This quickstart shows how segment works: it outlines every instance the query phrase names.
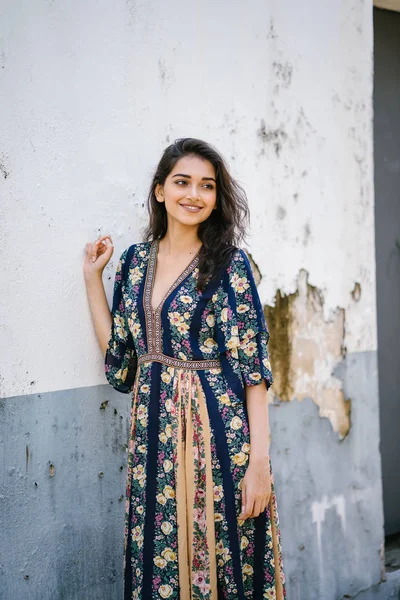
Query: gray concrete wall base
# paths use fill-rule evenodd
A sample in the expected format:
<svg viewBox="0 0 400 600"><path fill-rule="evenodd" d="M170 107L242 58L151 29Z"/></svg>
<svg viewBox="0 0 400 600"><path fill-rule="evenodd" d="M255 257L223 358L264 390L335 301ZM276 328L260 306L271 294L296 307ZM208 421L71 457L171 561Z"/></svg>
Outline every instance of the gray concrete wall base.
<svg viewBox="0 0 400 600"><path fill-rule="evenodd" d="M126 466L126 447L130 398L103 384L102 386L5 399L0 401L0 600L40 600L114 600L122 597L122 579L124 502Z"/></svg>
<svg viewBox="0 0 400 600"><path fill-rule="evenodd" d="M355 600L387 600L391 599L396 600L400 599L400 571L398 571L386 574L386 581L383 582L357 594L358 595L351 597Z"/></svg>

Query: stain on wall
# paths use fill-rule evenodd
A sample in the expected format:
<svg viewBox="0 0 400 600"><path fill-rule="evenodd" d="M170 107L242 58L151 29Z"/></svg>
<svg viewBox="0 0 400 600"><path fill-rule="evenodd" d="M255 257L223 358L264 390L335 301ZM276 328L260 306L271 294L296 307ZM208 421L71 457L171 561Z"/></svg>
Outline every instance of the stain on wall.
<svg viewBox="0 0 400 600"><path fill-rule="evenodd" d="M334 431L338 433L340 439L345 438L350 429L350 418L351 402L344 394L342 381L334 374L345 358L344 336L345 332L345 311L341 308L336 309L328 321L324 315L324 300L322 292L308 282L308 272L301 269L298 278L298 287L294 293L285 295L278 289L275 298L275 306L265 306L265 314L271 335L270 344L271 363L274 375L274 384L272 388L272 394L281 401L302 400L310 397L319 408L320 416L329 419Z"/></svg>

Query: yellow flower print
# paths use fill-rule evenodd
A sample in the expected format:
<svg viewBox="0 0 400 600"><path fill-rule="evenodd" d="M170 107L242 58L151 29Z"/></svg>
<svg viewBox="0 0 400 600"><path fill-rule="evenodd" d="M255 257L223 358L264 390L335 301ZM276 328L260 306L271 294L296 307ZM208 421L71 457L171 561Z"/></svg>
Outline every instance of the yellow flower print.
<svg viewBox="0 0 400 600"><path fill-rule="evenodd" d="M238 347L239 345L239 338L236 336L234 336L230 338L227 343L227 348L229 349L233 349Z"/></svg>
<svg viewBox="0 0 400 600"><path fill-rule="evenodd" d="M256 332L252 329L248 329L244 335L243 336L243 340L241 344L243 346L245 346L249 340L250 340L256 336Z"/></svg>
<svg viewBox="0 0 400 600"><path fill-rule="evenodd" d="M228 308L223 308L221 312L221 319L223 323L226 323L228 319Z"/></svg>
<svg viewBox="0 0 400 600"><path fill-rule="evenodd" d="M217 346L217 345L216 341L212 338L207 338L204 342L204 346L206 346L208 348L213 348Z"/></svg>
<svg viewBox="0 0 400 600"><path fill-rule="evenodd" d="M246 453L250 453L250 444L248 443L244 443L242 446L242 451Z"/></svg>
<svg viewBox="0 0 400 600"><path fill-rule="evenodd" d="M231 428L235 430L239 430L242 426L243 425L242 421L239 416L234 416L230 424Z"/></svg>
<svg viewBox="0 0 400 600"><path fill-rule="evenodd" d="M237 522L240 527L244 525L243 524L245 523L245 520L241 519L238 519Z"/></svg>
<svg viewBox="0 0 400 600"><path fill-rule="evenodd" d="M132 470L132 475L135 480L138 480L144 477L145 473L143 465L136 465Z"/></svg>
<svg viewBox="0 0 400 600"><path fill-rule="evenodd" d="M171 377L169 373L165 372L163 372L161 376L162 381L165 383L170 383L171 379Z"/></svg>
<svg viewBox="0 0 400 600"><path fill-rule="evenodd" d="M242 466L247 462L248 458L248 454L247 456L244 452L240 452L236 454L235 454L233 458L233 461L236 465L241 466Z"/></svg>
<svg viewBox="0 0 400 600"><path fill-rule="evenodd" d="M259 381L261 380L261 376L260 373L252 373L248 376L254 381Z"/></svg>
<svg viewBox="0 0 400 600"><path fill-rule="evenodd" d="M143 258L146 256L146 252L147 251L143 250L139 252L139 255L142 259Z"/></svg>
<svg viewBox="0 0 400 600"><path fill-rule="evenodd" d="M148 384L143 384L140 389L142 393L148 393L150 390L150 388Z"/></svg>
<svg viewBox="0 0 400 600"><path fill-rule="evenodd" d="M238 336L239 332L238 331L238 326L232 326L231 329L231 335L234 336Z"/></svg>
<svg viewBox="0 0 400 600"><path fill-rule="evenodd" d="M161 526L161 529L165 535L166 535L170 534L173 528L170 522L164 521Z"/></svg>
<svg viewBox="0 0 400 600"><path fill-rule="evenodd" d="M163 568L167 565L167 561L163 558L159 556L156 556L154 559L154 563L157 567L162 568Z"/></svg>
<svg viewBox="0 0 400 600"><path fill-rule="evenodd" d="M240 314L242 314L248 311L249 309L249 305L243 304L242 304L237 307L237 312Z"/></svg>
<svg viewBox="0 0 400 600"><path fill-rule="evenodd" d="M189 325L186 323L182 322L176 325L176 326L179 333L184 334L189 330Z"/></svg>
<svg viewBox="0 0 400 600"><path fill-rule="evenodd" d="M182 297L181 295L179 299L185 304L190 304L194 301L193 300L191 296L183 295Z"/></svg>
<svg viewBox="0 0 400 600"><path fill-rule="evenodd" d="M190 314L189 312L185 312L183 316L184 316L185 319L189 319L190 315Z"/></svg>
<svg viewBox="0 0 400 600"><path fill-rule="evenodd" d="M253 342L249 342L244 349L244 353L248 356L253 356L254 354L257 350L257 345Z"/></svg>
<svg viewBox="0 0 400 600"><path fill-rule="evenodd" d="M135 285L141 279L143 274L139 267L134 267L136 268L130 269L129 274L129 278L132 285Z"/></svg>
<svg viewBox="0 0 400 600"><path fill-rule="evenodd" d="M168 499L171 499L175 497L175 492L173 488L169 485L168 485L164 487L163 492L164 496Z"/></svg>
<svg viewBox="0 0 400 600"><path fill-rule="evenodd" d="M226 393L219 396L219 401L223 404L229 406L231 405L231 402L228 394Z"/></svg>
<svg viewBox="0 0 400 600"><path fill-rule="evenodd" d="M214 521L217 522L221 522L223 519L223 515L220 513L215 513L214 516Z"/></svg>
<svg viewBox="0 0 400 600"><path fill-rule="evenodd" d="M234 290L238 293L243 293L244 291L250 287L248 283L248 281L246 277L239 277L237 273L235 273L231 279L231 284Z"/></svg>
<svg viewBox="0 0 400 600"><path fill-rule="evenodd" d="M167 561L172 562L176 560L176 554L172 549L168 548L167 548L163 550L161 554L163 558L165 558Z"/></svg>
<svg viewBox="0 0 400 600"><path fill-rule="evenodd" d="M272 528L271 524L269 524L266 532L267 536L272 537Z"/></svg>
<svg viewBox="0 0 400 600"><path fill-rule="evenodd" d="M127 298L125 302L125 306L127 307L131 306L132 302L132 299L131 298ZM136 319L136 313L132 312L132 318L135 319Z"/></svg>
<svg viewBox="0 0 400 600"><path fill-rule="evenodd" d="M173 591L170 585L166 584L162 585L158 588L158 589L160 596L164 599L168 598L172 595Z"/></svg>
<svg viewBox="0 0 400 600"><path fill-rule="evenodd" d="M218 294L216 292L212 297L212 302L215 304L217 302L218 298Z"/></svg>
<svg viewBox="0 0 400 600"><path fill-rule="evenodd" d="M166 443L168 439L167 434L166 436L165 432L161 432L159 435L159 439L162 443Z"/></svg>
<svg viewBox="0 0 400 600"><path fill-rule="evenodd" d="M217 367L217 368L210 369L210 373L213 374L217 374L221 373L221 368Z"/></svg>
<svg viewBox="0 0 400 600"><path fill-rule="evenodd" d="M137 505L136 510L138 513L139 514L143 514L144 508L143 506L138 506Z"/></svg>
<svg viewBox="0 0 400 600"><path fill-rule="evenodd" d="M137 526L132 529L132 538L137 544L139 548L141 548L143 544L143 538L142 531L140 526Z"/></svg>
<svg viewBox="0 0 400 600"><path fill-rule="evenodd" d="M128 370L128 368L124 368L126 369L119 369L115 376L118 379L122 379L120 380L125 381L127 376Z"/></svg>
<svg viewBox="0 0 400 600"><path fill-rule="evenodd" d="M212 314L208 314L206 318L207 325L210 327L213 327L215 324L215 316Z"/></svg>
<svg viewBox="0 0 400 600"><path fill-rule="evenodd" d="M238 359L238 349L236 347L231 349L231 354L233 358Z"/></svg>
<svg viewBox="0 0 400 600"><path fill-rule="evenodd" d="M179 352L178 355L178 356L180 360L185 360L183 361L187 360L187 359L186 355L182 352Z"/></svg>
<svg viewBox="0 0 400 600"><path fill-rule="evenodd" d="M219 541L216 545L216 554L219 555L223 554L224 550L224 545L222 541Z"/></svg>
<svg viewBox="0 0 400 600"><path fill-rule="evenodd" d="M133 322L131 326L130 324L130 329L133 337L136 339L141 332L141 328L139 323L135 322Z"/></svg>
<svg viewBox="0 0 400 600"><path fill-rule="evenodd" d="M242 550L246 548L248 546L249 542L248 538L246 536L242 536L241 541L241 542L240 546Z"/></svg>
<svg viewBox="0 0 400 600"><path fill-rule="evenodd" d="M264 594L264 598L268 599L269 600L276 600L276 593L275 588L268 588Z"/></svg>
<svg viewBox="0 0 400 600"><path fill-rule="evenodd" d="M158 503L162 504L160 505L165 505L167 501L167 500L163 494L159 493L156 497Z"/></svg>
<svg viewBox="0 0 400 600"><path fill-rule="evenodd" d="M183 322L183 317L178 312L174 312L172 313L168 313L168 317L172 325L178 325L178 324Z"/></svg>
<svg viewBox="0 0 400 600"><path fill-rule="evenodd" d="M254 571L252 566L248 564L244 564L242 569L244 574L248 575L252 575Z"/></svg>
<svg viewBox="0 0 400 600"><path fill-rule="evenodd" d="M172 399L167 399L165 402L165 408L167 412L171 412L172 408L173 408L173 404Z"/></svg>
<svg viewBox="0 0 400 600"><path fill-rule="evenodd" d="M146 445L142 444L137 447L138 452L143 453L147 452L146 451Z"/></svg>
<svg viewBox="0 0 400 600"><path fill-rule="evenodd" d="M221 500L223 496L223 490L222 485L217 485L219 486L214 486L214 501L218 501L217 502L221 501Z"/></svg>
<svg viewBox="0 0 400 600"><path fill-rule="evenodd" d="M266 358L264 358L262 362L263 362L264 367L269 370L271 370L271 366L270 361Z"/></svg>
<svg viewBox="0 0 400 600"><path fill-rule="evenodd" d="M138 406L137 413L137 419L140 420L146 417L147 415L147 408L143 405L142 404Z"/></svg>
<svg viewBox="0 0 400 600"><path fill-rule="evenodd" d="M172 426L171 424L167 424L165 428L165 433L168 438L170 438L172 435Z"/></svg>
<svg viewBox="0 0 400 600"><path fill-rule="evenodd" d="M171 471L173 467L173 463L169 460L164 460L163 465L163 466L165 473L167 473Z"/></svg>
<svg viewBox="0 0 400 600"><path fill-rule="evenodd" d="M167 371L171 376L172 378L174 375L174 367L169 366L168 368L167 366Z"/></svg>

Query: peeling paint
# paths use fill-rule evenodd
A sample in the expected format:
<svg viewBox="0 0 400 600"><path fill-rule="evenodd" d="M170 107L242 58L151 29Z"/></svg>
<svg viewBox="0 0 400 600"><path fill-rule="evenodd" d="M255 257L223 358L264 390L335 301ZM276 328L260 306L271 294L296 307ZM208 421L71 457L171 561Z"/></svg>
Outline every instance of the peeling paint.
<svg viewBox="0 0 400 600"><path fill-rule="evenodd" d="M319 408L320 417L328 418L334 431L338 433L340 439L344 438L350 430L350 417L351 401L345 398L341 380L333 374L345 357L345 349L343 343L345 331L345 310L337 307L330 320L325 320L323 311L324 299L321 291L309 284L307 271L301 269L298 279L298 289L294 293L286 295L277 289L275 300L275 306L265 306L265 313L271 335L270 346L271 361L274 377L272 392L280 401L302 400L310 397Z"/></svg>

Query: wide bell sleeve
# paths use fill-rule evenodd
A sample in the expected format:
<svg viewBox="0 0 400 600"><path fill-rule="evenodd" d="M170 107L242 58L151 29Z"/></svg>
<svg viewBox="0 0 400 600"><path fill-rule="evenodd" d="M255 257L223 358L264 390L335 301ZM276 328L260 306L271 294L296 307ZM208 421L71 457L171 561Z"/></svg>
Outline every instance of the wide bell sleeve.
<svg viewBox="0 0 400 600"><path fill-rule="evenodd" d="M268 350L269 332L249 260L243 250L237 250L233 256L223 278L216 305L217 341L222 358L226 360L231 371L235 373L241 380L242 386L253 386L259 384L265 379L267 390L273 382Z"/></svg>
<svg viewBox="0 0 400 600"><path fill-rule="evenodd" d="M123 393L128 393L132 391L135 379L136 372L137 358L132 335L129 329L126 314L124 292L126 277L125 272L130 252L126 249L122 254L119 261L116 272L114 285L112 311L111 310L112 321L111 332L105 356L105 373L108 381L112 387Z"/></svg>

